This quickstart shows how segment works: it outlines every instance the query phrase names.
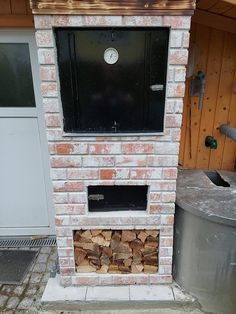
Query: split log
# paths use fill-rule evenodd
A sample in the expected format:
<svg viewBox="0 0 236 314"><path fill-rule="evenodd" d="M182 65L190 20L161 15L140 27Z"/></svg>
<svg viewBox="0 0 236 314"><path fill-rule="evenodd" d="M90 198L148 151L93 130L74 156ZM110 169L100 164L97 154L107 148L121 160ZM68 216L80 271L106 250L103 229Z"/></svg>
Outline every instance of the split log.
<svg viewBox="0 0 236 314"><path fill-rule="evenodd" d="M129 253L114 253L113 256L113 261L118 260L124 260L130 258L131 254Z"/></svg>
<svg viewBox="0 0 236 314"><path fill-rule="evenodd" d="M109 265L110 263L110 258L109 257L105 255L106 256L102 255L101 258L101 265Z"/></svg>
<svg viewBox="0 0 236 314"><path fill-rule="evenodd" d="M132 258L127 258L129 259L124 260L124 266L131 266L132 262Z"/></svg>
<svg viewBox="0 0 236 314"><path fill-rule="evenodd" d="M127 253L127 254L132 252L132 250L129 245L128 243L124 243L120 242L113 250L114 253Z"/></svg>
<svg viewBox="0 0 236 314"><path fill-rule="evenodd" d="M108 272L108 267L109 269L108 265L102 265L101 268L96 271L98 273L104 274Z"/></svg>
<svg viewBox="0 0 236 314"><path fill-rule="evenodd" d="M145 230L146 233L151 236L155 238L159 235L159 231L157 230Z"/></svg>
<svg viewBox="0 0 236 314"><path fill-rule="evenodd" d="M75 247L80 247L84 249L84 250L88 250L90 251L99 253L99 245L95 243L81 243L77 241L75 242L77 243L74 242Z"/></svg>
<svg viewBox="0 0 236 314"><path fill-rule="evenodd" d="M156 273L158 268L156 267L158 266L148 265L144 265L144 273Z"/></svg>
<svg viewBox="0 0 236 314"><path fill-rule="evenodd" d="M131 272L134 273L141 273L143 271L144 267L142 264L134 265L132 263L131 268Z"/></svg>
<svg viewBox="0 0 236 314"><path fill-rule="evenodd" d="M112 235L112 239L117 239L115 240L121 239L121 231L115 230Z"/></svg>
<svg viewBox="0 0 236 314"><path fill-rule="evenodd" d="M148 235L145 231L141 231L138 235L137 238L139 239L144 243L146 239L148 236Z"/></svg>
<svg viewBox="0 0 236 314"><path fill-rule="evenodd" d="M104 247L102 253L103 255L107 255L109 258L112 257L113 252L111 248L109 247Z"/></svg>
<svg viewBox="0 0 236 314"><path fill-rule="evenodd" d="M77 272L82 273L96 272L97 270L97 269L90 265L85 265L87 266L78 266L77 268Z"/></svg>
<svg viewBox="0 0 236 314"><path fill-rule="evenodd" d="M110 264L109 267L108 272L111 273L121 273L121 271L119 269L118 265L114 264Z"/></svg>
<svg viewBox="0 0 236 314"><path fill-rule="evenodd" d="M120 242L120 239L116 239L112 238L111 240L111 244L110 245L113 251L115 249L119 246Z"/></svg>
<svg viewBox="0 0 236 314"><path fill-rule="evenodd" d="M91 231L89 230L87 230L81 233L81 237L88 239L91 239L92 237Z"/></svg>
<svg viewBox="0 0 236 314"><path fill-rule="evenodd" d="M102 235L104 236L105 240L110 241L111 239L112 233L111 229L110 231L102 231Z"/></svg>
<svg viewBox="0 0 236 314"><path fill-rule="evenodd" d="M93 237L99 235L102 231L102 229L92 229L94 230L90 230Z"/></svg>
<svg viewBox="0 0 236 314"><path fill-rule="evenodd" d="M77 265L83 261L87 254L87 251L81 248L75 248L75 253L74 251L75 258L75 262Z"/></svg>
<svg viewBox="0 0 236 314"><path fill-rule="evenodd" d="M136 233L133 231L127 230L123 230L122 233L122 237L121 241L124 242L129 242L136 239Z"/></svg>
<svg viewBox="0 0 236 314"><path fill-rule="evenodd" d="M91 241L98 244L98 245L103 246L108 246L110 245L110 241L105 240L103 236L101 235L97 235L99 236L92 237Z"/></svg>
<svg viewBox="0 0 236 314"><path fill-rule="evenodd" d="M130 246L132 249L139 250L143 248L143 244L141 240L139 239L135 239L135 240L130 242Z"/></svg>
<svg viewBox="0 0 236 314"><path fill-rule="evenodd" d="M133 264L137 265L141 263L142 259L142 255L141 251L134 251L133 254L132 264Z"/></svg>
<svg viewBox="0 0 236 314"><path fill-rule="evenodd" d="M118 266L119 270L123 273L131 273L131 268L126 266Z"/></svg>

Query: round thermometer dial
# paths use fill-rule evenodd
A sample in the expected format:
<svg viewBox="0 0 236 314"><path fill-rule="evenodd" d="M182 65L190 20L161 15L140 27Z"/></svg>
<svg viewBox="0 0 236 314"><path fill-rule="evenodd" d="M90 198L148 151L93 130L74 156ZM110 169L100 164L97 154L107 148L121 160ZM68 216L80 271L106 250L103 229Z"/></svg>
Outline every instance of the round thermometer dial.
<svg viewBox="0 0 236 314"><path fill-rule="evenodd" d="M104 53L104 59L107 64L114 64L118 61L119 57L119 55L118 51L114 48L107 48Z"/></svg>

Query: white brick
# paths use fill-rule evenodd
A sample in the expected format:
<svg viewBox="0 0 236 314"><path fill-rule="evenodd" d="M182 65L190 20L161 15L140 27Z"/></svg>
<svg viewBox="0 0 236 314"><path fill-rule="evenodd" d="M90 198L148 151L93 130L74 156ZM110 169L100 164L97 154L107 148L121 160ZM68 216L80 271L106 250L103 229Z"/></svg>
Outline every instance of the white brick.
<svg viewBox="0 0 236 314"><path fill-rule="evenodd" d="M186 74L186 68L184 67L178 67L176 68L175 69L175 82L185 82Z"/></svg>
<svg viewBox="0 0 236 314"><path fill-rule="evenodd" d="M66 178L66 170L64 169L51 169L50 172L51 172L51 176L52 180L65 180Z"/></svg>
<svg viewBox="0 0 236 314"><path fill-rule="evenodd" d="M87 197L86 193L80 192L79 193L77 192L75 193L68 193L68 199L69 203L78 203L78 204L82 203L86 203L87 199Z"/></svg>
<svg viewBox="0 0 236 314"><path fill-rule="evenodd" d="M120 16L90 16L86 15L88 16L83 16L83 22L84 26L122 26L122 17Z"/></svg>
<svg viewBox="0 0 236 314"><path fill-rule="evenodd" d="M39 49L38 52L38 59L40 64L55 64L55 59L54 50L52 49Z"/></svg>
<svg viewBox="0 0 236 314"><path fill-rule="evenodd" d="M123 24L126 26L162 26L162 16L124 16L123 19Z"/></svg>
<svg viewBox="0 0 236 314"><path fill-rule="evenodd" d="M34 21L35 29L50 29L51 27L51 16L49 15L34 15Z"/></svg>
<svg viewBox="0 0 236 314"><path fill-rule="evenodd" d="M172 30L171 32L170 41L170 47L173 48L178 48L182 46L182 31L176 31Z"/></svg>
<svg viewBox="0 0 236 314"><path fill-rule="evenodd" d="M179 147L178 143L155 143L155 154L160 155L166 155L164 154L171 155L177 155L179 151Z"/></svg>
<svg viewBox="0 0 236 314"><path fill-rule="evenodd" d="M68 197L67 193L53 193L53 199L55 203L66 203L68 201Z"/></svg>
<svg viewBox="0 0 236 314"><path fill-rule="evenodd" d="M59 106L58 99L54 98L45 98L43 99L44 111L47 113L58 113L59 111Z"/></svg>
<svg viewBox="0 0 236 314"><path fill-rule="evenodd" d="M82 26L83 26L83 18L82 16L78 16L70 15L69 18L69 24L71 27Z"/></svg>
<svg viewBox="0 0 236 314"><path fill-rule="evenodd" d="M53 34L51 30L38 30L40 31L36 31L36 42L38 47L53 47Z"/></svg>

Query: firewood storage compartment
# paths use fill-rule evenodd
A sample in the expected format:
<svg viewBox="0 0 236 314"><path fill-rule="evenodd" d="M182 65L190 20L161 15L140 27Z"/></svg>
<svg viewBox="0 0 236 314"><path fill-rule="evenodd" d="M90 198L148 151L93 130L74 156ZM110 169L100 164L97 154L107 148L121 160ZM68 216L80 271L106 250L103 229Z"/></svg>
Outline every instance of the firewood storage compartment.
<svg viewBox="0 0 236 314"><path fill-rule="evenodd" d="M74 232L74 252L76 269L78 273L94 272L103 274L110 273L114 274L145 273L151 274L157 272L158 268L159 235L159 230L124 230L94 229L88 230L78 230Z"/></svg>

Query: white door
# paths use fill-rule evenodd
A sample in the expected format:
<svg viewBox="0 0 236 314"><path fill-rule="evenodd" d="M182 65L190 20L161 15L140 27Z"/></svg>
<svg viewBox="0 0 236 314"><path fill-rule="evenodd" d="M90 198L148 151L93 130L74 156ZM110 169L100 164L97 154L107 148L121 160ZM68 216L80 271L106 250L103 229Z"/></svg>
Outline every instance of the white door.
<svg viewBox="0 0 236 314"><path fill-rule="evenodd" d="M51 188L49 176L49 162L43 117L42 99L40 94L39 73L39 69L37 61L37 52L34 33L33 31L20 31L0 31L0 236L18 235L53 234Z"/></svg>

